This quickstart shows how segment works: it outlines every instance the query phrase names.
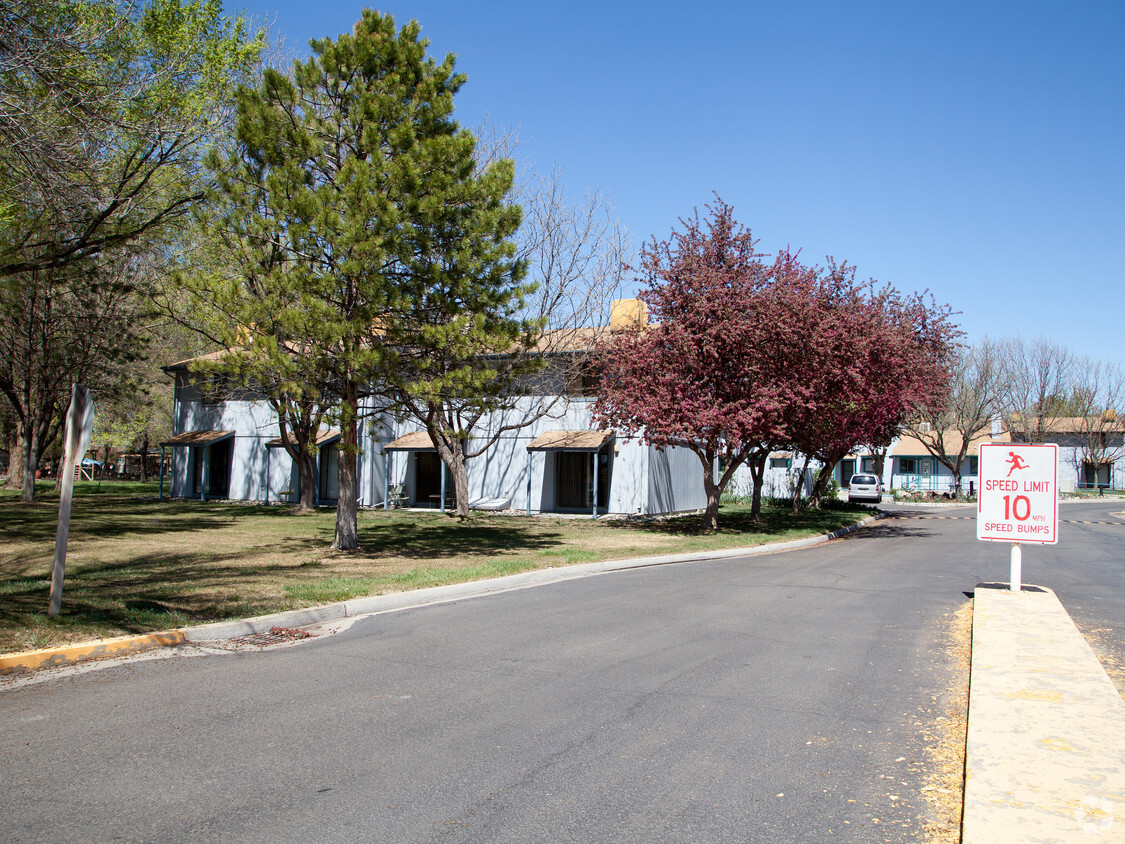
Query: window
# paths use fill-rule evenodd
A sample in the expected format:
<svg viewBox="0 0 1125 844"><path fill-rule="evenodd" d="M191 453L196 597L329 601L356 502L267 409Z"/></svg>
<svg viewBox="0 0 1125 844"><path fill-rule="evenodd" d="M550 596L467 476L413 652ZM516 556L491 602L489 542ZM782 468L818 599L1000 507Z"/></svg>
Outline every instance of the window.
<svg viewBox="0 0 1125 844"><path fill-rule="evenodd" d="M918 474L918 462L916 458L900 458L899 463L900 473L905 474Z"/></svg>
<svg viewBox="0 0 1125 844"><path fill-rule="evenodd" d="M769 460L769 467L772 469L789 469L791 464L791 458L785 457L771 457Z"/></svg>
<svg viewBox="0 0 1125 844"><path fill-rule="evenodd" d="M218 374L198 375L193 383L200 389L201 402L205 405L215 405L220 404L228 398L230 393L230 382L227 376Z"/></svg>
<svg viewBox="0 0 1125 844"><path fill-rule="evenodd" d="M596 397L601 375L587 361L570 368L567 379L567 395L574 397L582 397L591 398Z"/></svg>
<svg viewBox="0 0 1125 844"><path fill-rule="evenodd" d="M963 472L969 475L979 475L978 464L979 457L973 456L967 457L967 468L963 463L962 468Z"/></svg>
<svg viewBox="0 0 1125 844"><path fill-rule="evenodd" d="M866 456L861 458L861 471L865 473L874 473L874 457L870 456Z"/></svg>

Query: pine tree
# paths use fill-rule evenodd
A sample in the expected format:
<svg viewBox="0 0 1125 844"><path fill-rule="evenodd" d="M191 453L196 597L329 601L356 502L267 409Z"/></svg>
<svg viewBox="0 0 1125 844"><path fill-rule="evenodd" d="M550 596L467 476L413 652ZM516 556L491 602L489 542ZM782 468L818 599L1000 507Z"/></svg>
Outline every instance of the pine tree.
<svg viewBox="0 0 1125 844"><path fill-rule="evenodd" d="M449 54L439 63L429 57L416 20L396 31L395 19L366 9L350 35L311 42L312 58L295 63L291 77L268 69L259 88L242 90L237 97L238 147L228 158L212 157L221 216L216 226L237 247L235 271L216 296L234 316L235 330L251 337L252 352L265 360L298 354L307 390L319 385L342 432L336 535L334 549L358 548L356 462L363 395L391 384L404 385L399 369L419 354L493 346L512 337L507 308L519 291L520 266L509 239L519 222L519 209L504 202L512 181L512 163L502 160L481 171L475 166L475 137L452 120L453 97L465 80ZM444 382L470 383L458 370L442 374Z"/></svg>

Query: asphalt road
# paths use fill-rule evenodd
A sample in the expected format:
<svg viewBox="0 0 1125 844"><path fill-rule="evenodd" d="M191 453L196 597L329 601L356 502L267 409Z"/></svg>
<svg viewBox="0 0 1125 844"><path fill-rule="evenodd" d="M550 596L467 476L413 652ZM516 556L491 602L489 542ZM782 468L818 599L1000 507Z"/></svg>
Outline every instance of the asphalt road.
<svg viewBox="0 0 1125 844"><path fill-rule="evenodd" d="M25 687L0 689L0 838L12 841L182 841L727 842L924 841L928 808L920 793L931 767L926 737L946 710L954 668L946 650L948 621L978 582L1008 579L1007 545L976 542L969 509L884 520L843 540L805 551L635 570L362 619L345 632L284 649L139 662ZM1083 627L1100 630L1118 656L1125 633L1125 526L1072 524L1076 520L1109 521L1116 504L1063 507L1059 546L1024 550L1024 582L1052 586Z"/></svg>

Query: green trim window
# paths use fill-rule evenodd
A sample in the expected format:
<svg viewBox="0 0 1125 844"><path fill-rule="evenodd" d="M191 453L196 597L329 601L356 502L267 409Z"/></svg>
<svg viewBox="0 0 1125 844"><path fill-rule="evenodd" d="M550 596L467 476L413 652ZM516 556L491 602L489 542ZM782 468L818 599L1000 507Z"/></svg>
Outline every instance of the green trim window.
<svg viewBox="0 0 1125 844"><path fill-rule="evenodd" d="M901 457L897 458L899 465L899 473L905 475L917 475L928 476L936 474L938 471L936 459L930 456L916 456L912 457Z"/></svg>

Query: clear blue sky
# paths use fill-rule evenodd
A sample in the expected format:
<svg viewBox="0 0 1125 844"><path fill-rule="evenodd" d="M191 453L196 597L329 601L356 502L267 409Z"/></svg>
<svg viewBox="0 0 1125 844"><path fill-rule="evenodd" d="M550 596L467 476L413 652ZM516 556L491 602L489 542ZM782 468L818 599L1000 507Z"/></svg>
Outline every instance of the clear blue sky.
<svg viewBox="0 0 1125 844"><path fill-rule="evenodd" d="M435 56L453 52L469 80L457 98L457 118L471 128L487 114L496 125L518 127L525 153L542 172L559 163L572 194L594 185L606 190L636 242L667 235L678 220L720 193L769 253L791 244L811 263L830 255L857 265L859 273L908 291L928 289L955 309L969 337L1046 336L1080 353L1125 363L1125 69L1125 3L1120 0L965 2L782 0L735 2L585 2L392 0L379 6L401 23L417 18ZM228 7L265 20L303 58L309 40L349 31L363 6L334 0L258 0L246 5L227 0Z"/></svg>

